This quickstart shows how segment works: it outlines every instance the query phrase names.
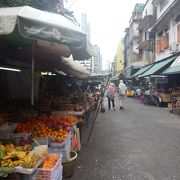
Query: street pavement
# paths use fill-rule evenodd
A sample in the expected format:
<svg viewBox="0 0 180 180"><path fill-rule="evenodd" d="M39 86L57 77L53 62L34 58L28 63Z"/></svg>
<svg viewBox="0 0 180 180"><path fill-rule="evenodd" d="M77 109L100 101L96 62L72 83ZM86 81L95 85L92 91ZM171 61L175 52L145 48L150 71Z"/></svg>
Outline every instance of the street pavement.
<svg viewBox="0 0 180 180"><path fill-rule="evenodd" d="M137 100L127 97L125 105L125 110L119 110L119 103L117 98L116 101L116 111L111 110L107 110L107 101L105 101L106 113L99 113L89 142L87 144L87 139L92 123L90 123L88 128L83 128L82 133L82 147L78 155L75 166L74 175L68 179L73 180L180 180L180 116L175 114L171 114L167 108L161 108L153 106L146 106Z"/></svg>

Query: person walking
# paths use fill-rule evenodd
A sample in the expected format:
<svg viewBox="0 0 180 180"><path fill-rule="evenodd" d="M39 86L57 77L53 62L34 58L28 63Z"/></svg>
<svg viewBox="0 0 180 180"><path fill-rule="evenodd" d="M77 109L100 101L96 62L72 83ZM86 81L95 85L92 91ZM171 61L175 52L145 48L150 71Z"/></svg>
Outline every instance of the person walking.
<svg viewBox="0 0 180 180"><path fill-rule="evenodd" d="M124 84L123 80L120 80L119 87L119 93L120 105L120 109L124 109L124 103L126 95L127 90L127 86Z"/></svg>
<svg viewBox="0 0 180 180"><path fill-rule="evenodd" d="M110 83L107 90L108 105L109 111L111 108L111 103L112 101L112 105L115 112L115 101L114 103L115 95L115 87L114 83Z"/></svg>

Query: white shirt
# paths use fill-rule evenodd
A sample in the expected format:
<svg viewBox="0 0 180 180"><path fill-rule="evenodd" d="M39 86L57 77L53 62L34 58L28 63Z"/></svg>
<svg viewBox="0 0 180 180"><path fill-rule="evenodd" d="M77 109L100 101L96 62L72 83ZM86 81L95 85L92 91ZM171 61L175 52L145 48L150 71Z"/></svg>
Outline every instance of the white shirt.
<svg viewBox="0 0 180 180"><path fill-rule="evenodd" d="M126 93L127 88L125 84L124 83L120 83L119 86L119 93L125 95Z"/></svg>

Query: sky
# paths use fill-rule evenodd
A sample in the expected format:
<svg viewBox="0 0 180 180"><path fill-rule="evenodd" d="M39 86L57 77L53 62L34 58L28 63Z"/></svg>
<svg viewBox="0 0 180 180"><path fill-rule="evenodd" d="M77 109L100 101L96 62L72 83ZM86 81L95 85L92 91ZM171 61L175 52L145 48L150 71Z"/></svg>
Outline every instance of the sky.
<svg viewBox="0 0 180 180"><path fill-rule="evenodd" d="M87 14L87 19L90 24L91 28L91 44L95 45L95 44L99 46L101 51L103 65L103 69L106 69L108 67L108 63L113 61L113 60L115 56L118 43L124 36L124 32L125 28L129 26L129 21L131 17L132 13L133 10L136 3L144 3L147 1L145 0L110 0L112 1L104 0L69 0L69 10L73 11L74 15L77 19L80 24L81 22L81 14L82 12Z"/></svg>

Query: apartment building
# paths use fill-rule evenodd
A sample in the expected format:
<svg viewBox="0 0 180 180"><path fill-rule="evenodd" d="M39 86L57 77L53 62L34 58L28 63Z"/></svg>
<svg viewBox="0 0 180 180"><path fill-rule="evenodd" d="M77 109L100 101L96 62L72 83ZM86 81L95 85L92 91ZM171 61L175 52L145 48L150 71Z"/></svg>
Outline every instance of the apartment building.
<svg viewBox="0 0 180 180"><path fill-rule="evenodd" d="M147 0L145 7L143 11L143 18L138 28L141 40L139 47L141 59L145 60L143 55L146 51L149 56L147 59L147 66L142 67L139 71L132 76L140 78L145 77L150 77L160 75L168 75L169 78L171 74L172 75L177 75L177 77L171 75L173 81L177 83L178 75L180 72L180 13L180 0Z"/></svg>
<svg viewBox="0 0 180 180"><path fill-rule="evenodd" d="M132 73L134 73L138 67L140 67L144 65L141 63L141 59L139 57L139 48L138 50L139 42L139 32L138 27L141 21L142 17L142 13L144 8L144 4L140 3L137 3L135 6L134 10L133 10L131 18L129 22L130 23L129 27L125 29L124 46L124 65L125 69L124 72L124 76L127 78L131 77Z"/></svg>
<svg viewBox="0 0 180 180"><path fill-rule="evenodd" d="M156 23L152 26L151 31L156 33L155 34L155 61L158 61L168 57L179 52L180 50L180 1L178 0L153 0L152 3L153 6L156 11Z"/></svg>
<svg viewBox="0 0 180 180"><path fill-rule="evenodd" d="M118 75L123 71L124 67L124 47L123 40L120 40L117 47L115 58L115 71L116 77Z"/></svg>
<svg viewBox="0 0 180 180"><path fill-rule="evenodd" d="M142 19L138 27L139 33L139 47L138 45L139 53L139 61L140 61L142 66L149 64L153 62L155 58L155 50L154 52L155 46L155 32L153 32L151 31L151 27L155 24L156 18L156 10L153 6L152 2L154 1L152 0L148 0L150 1L147 1L144 7L142 15Z"/></svg>

